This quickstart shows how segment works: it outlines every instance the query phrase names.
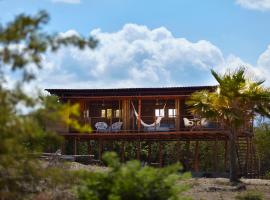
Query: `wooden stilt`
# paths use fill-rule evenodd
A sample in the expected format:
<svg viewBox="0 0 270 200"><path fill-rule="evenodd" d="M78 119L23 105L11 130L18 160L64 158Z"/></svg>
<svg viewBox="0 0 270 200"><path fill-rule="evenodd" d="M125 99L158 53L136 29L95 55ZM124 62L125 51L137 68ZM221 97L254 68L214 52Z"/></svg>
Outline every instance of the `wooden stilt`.
<svg viewBox="0 0 270 200"><path fill-rule="evenodd" d="M125 160L125 141L122 141L121 144L121 161L124 162Z"/></svg>
<svg viewBox="0 0 270 200"><path fill-rule="evenodd" d="M139 141L137 142L136 151L136 159L139 160L140 160L141 148L141 142Z"/></svg>
<svg viewBox="0 0 270 200"><path fill-rule="evenodd" d="M191 166L190 165L190 159L189 161L190 155L190 141L186 141L185 151L186 153L186 158L184 162L185 168L185 170L190 170Z"/></svg>
<svg viewBox="0 0 270 200"><path fill-rule="evenodd" d="M99 140L98 145L98 160L101 160L102 158L103 145L103 141L101 140Z"/></svg>
<svg viewBox="0 0 270 200"><path fill-rule="evenodd" d="M200 142L196 141L195 146L194 161L194 171L197 172L199 171L199 143Z"/></svg>
<svg viewBox="0 0 270 200"><path fill-rule="evenodd" d="M152 148L151 150L152 143L150 141L148 144L148 157L147 155L148 159L147 158L148 162L149 166L151 163L151 155L152 151L151 153Z"/></svg>
<svg viewBox="0 0 270 200"><path fill-rule="evenodd" d="M162 167L163 165L163 144L160 140L159 145L159 166Z"/></svg>
<svg viewBox="0 0 270 200"><path fill-rule="evenodd" d="M92 150L91 141L92 140L87 141L88 149L88 155L91 155L92 154Z"/></svg>
<svg viewBox="0 0 270 200"><path fill-rule="evenodd" d="M214 171L217 172L217 161L218 163L217 155L218 157L217 150L217 141L215 138L213 151L214 153Z"/></svg>
<svg viewBox="0 0 270 200"><path fill-rule="evenodd" d="M247 143L246 141L247 148L246 157L246 176L248 176L247 172L248 173L250 171L252 171L252 161L251 163L252 159L251 160L252 156L251 154L252 154L250 145L250 141L248 137L246 139Z"/></svg>
<svg viewBox="0 0 270 200"><path fill-rule="evenodd" d="M73 155L77 155L77 138L75 136L74 140L73 153Z"/></svg>
<svg viewBox="0 0 270 200"><path fill-rule="evenodd" d="M177 156L176 160L177 162L181 162L181 143L179 140L176 144L176 158Z"/></svg>
<svg viewBox="0 0 270 200"><path fill-rule="evenodd" d="M227 158L228 144L227 140L225 140L224 151L224 171L227 171Z"/></svg>
<svg viewBox="0 0 270 200"><path fill-rule="evenodd" d="M65 154L66 138L65 140L65 137L62 143L60 149L61 147L61 154Z"/></svg>

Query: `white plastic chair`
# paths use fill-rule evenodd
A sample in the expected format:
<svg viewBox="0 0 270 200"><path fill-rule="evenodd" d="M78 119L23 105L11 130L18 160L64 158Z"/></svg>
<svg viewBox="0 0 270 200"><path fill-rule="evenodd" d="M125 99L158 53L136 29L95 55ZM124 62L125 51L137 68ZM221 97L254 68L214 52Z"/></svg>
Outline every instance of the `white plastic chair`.
<svg viewBox="0 0 270 200"><path fill-rule="evenodd" d="M208 122L206 118L202 118L200 122L200 125L203 127L207 127L208 126Z"/></svg>
<svg viewBox="0 0 270 200"><path fill-rule="evenodd" d="M193 127L194 126L194 122L190 120L187 118L183 118L185 128L186 127Z"/></svg>
<svg viewBox="0 0 270 200"><path fill-rule="evenodd" d="M121 129L123 122L116 122L112 124L111 127L111 131L114 132L119 132Z"/></svg>
<svg viewBox="0 0 270 200"><path fill-rule="evenodd" d="M95 126L97 130L97 132L106 132L108 127L107 123L103 122L97 122L95 125Z"/></svg>

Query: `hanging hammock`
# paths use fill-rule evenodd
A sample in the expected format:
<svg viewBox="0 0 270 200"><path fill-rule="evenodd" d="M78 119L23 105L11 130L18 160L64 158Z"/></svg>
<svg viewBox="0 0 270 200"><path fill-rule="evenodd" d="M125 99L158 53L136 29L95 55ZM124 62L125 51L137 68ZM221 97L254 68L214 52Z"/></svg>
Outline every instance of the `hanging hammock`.
<svg viewBox="0 0 270 200"><path fill-rule="evenodd" d="M164 116L158 116L155 121L155 122L151 124L146 124L141 118L140 120L141 124L145 127L155 127L159 126L161 121ZM139 116L132 102L131 102L134 112L135 115L138 120L139 118ZM164 104L163 108L164 110L166 106L166 102L165 105Z"/></svg>

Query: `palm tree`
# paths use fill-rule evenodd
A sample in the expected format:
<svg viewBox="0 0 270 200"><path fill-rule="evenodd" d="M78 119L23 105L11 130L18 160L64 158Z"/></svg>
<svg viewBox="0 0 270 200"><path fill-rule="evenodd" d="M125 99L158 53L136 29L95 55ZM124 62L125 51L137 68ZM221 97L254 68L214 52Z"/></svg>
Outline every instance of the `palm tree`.
<svg viewBox="0 0 270 200"><path fill-rule="evenodd" d="M246 78L245 72L246 72L245 68L240 68L235 71L226 73L221 75L212 70L211 73L219 84L215 91L201 91L193 93L189 100L186 103L191 106L191 111L193 114L220 122L229 133L230 157L230 181L234 182L238 181L237 172L236 142L237 136L243 129L244 124L247 120L252 121L256 115L270 116L270 89L262 87L263 81L253 81Z"/></svg>

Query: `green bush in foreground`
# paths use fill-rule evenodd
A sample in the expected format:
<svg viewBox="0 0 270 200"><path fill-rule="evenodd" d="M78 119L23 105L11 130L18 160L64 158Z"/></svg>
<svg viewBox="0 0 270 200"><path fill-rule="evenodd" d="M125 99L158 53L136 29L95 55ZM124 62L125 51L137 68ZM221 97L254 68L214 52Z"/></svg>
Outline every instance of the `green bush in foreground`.
<svg viewBox="0 0 270 200"><path fill-rule="evenodd" d="M189 186L181 185L176 181L190 176L186 174L180 176L177 172L181 166L175 165L161 169L149 167L142 167L138 161L130 161L125 164L121 164L115 153L106 153L103 157L104 161L108 164L109 170L105 172L80 172L80 176L82 176L82 183L77 188L77 195L80 200L131 200L164 200L168 199L173 200L188 199L180 196L181 192L187 190Z"/></svg>
<svg viewBox="0 0 270 200"><path fill-rule="evenodd" d="M248 191L242 194L237 195L236 198L238 200L263 200L263 196L260 192L254 191Z"/></svg>

